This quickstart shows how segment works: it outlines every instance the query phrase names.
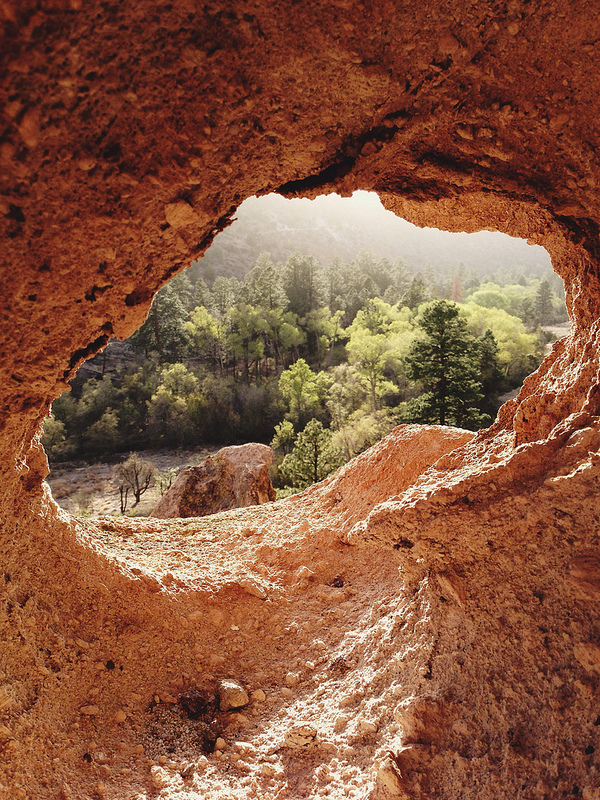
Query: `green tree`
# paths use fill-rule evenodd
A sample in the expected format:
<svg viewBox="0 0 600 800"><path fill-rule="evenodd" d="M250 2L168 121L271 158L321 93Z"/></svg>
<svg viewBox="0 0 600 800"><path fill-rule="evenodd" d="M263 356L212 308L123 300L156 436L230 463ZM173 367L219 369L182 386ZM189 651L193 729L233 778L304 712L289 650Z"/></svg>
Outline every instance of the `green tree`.
<svg viewBox="0 0 600 800"><path fill-rule="evenodd" d="M393 412L388 409L372 412L365 408L361 408L350 414L345 423L333 432L332 445L336 451L343 455L344 460L348 461L378 441L390 432L396 423Z"/></svg>
<svg viewBox="0 0 600 800"><path fill-rule="evenodd" d="M156 443L172 443L180 445L193 439L194 433L194 427L190 410L190 405L193 398L199 395L199 382L197 377L191 373L184 364L177 363L164 368L161 373L161 382L156 391L147 403L148 411L148 431Z"/></svg>
<svg viewBox="0 0 600 800"><path fill-rule="evenodd" d="M226 336L223 323L204 306L197 306L190 314L189 318L185 325L185 330L192 345L202 360L214 367L218 367L221 373L223 372L226 347Z"/></svg>
<svg viewBox="0 0 600 800"><path fill-rule="evenodd" d="M212 294L206 283L201 277L197 279L194 289L194 294L192 304L192 308L203 307L212 312L213 304Z"/></svg>
<svg viewBox="0 0 600 800"><path fill-rule="evenodd" d="M275 434L271 442L271 446L276 454L280 453L284 456L289 454L292 450L296 439L296 436L293 424L289 420L285 420L275 426Z"/></svg>
<svg viewBox="0 0 600 800"><path fill-rule="evenodd" d="M359 311L348 330L349 340L346 346L350 362L366 380L368 387L371 411L377 411L380 405L380 399L385 394L394 391L396 384L390 380L393 376L397 382L401 380L403 358L407 352L413 337L413 328L407 318L408 312L389 305L378 298L367 302L364 308Z"/></svg>
<svg viewBox="0 0 600 800"><path fill-rule="evenodd" d="M489 328L482 336L477 339L479 375L483 396L480 406L481 411L493 417L495 416L498 408L498 396L505 387L505 382L498 358L498 345L492 332Z"/></svg>
<svg viewBox="0 0 600 800"><path fill-rule="evenodd" d="M92 452L98 454L106 455L115 451L118 440L118 418L117 411L109 408L104 412L100 418L90 425L86 431L85 438L87 448Z"/></svg>
<svg viewBox="0 0 600 800"><path fill-rule="evenodd" d="M418 308L418 306L428 301L429 300L430 294L427 284L423 278L419 275L416 275L412 280L409 287L402 298L402 304L407 307L414 310Z"/></svg>
<svg viewBox="0 0 600 800"><path fill-rule="evenodd" d="M222 318L226 315L230 308L232 308L236 302L241 288L240 283L236 278L220 276L216 278L212 287L212 300L214 312L219 314Z"/></svg>
<svg viewBox="0 0 600 800"><path fill-rule="evenodd" d="M542 350L538 334L527 333L524 323L519 318L511 315L502 309L481 307L471 300L460 306L460 316L466 321L469 331L476 337L483 336L487 329L491 330L498 347L497 360L510 387L519 385L526 376L541 362Z"/></svg>
<svg viewBox="0 0 600 800"><path fill-rule="evenodd" d="M147 354L152 351L158 352L161 361L176 361L185 353L186 347L185 324L187 317L187 311L178 295L177 286L168 283L155 295L146 320L140 329L130 337L130 341L134 348Z"/></svg>
<svg viewBox="0 0 600 800"><path fill-rule="evenodd" d="M282 284L288 300L288 310L302 317L323 305L325 288L323 282L321 264L312 256L306 255L296 252L289 257L282 270Z"/></svg>
<svg viewBox="0 0 600 800"><path fill-rule="evenodd" d="M475 339L468 331L465 321L459 317L459 310L457 305L444 300L438 300L427 305L417 323L424 335L423 339L415 341L406 359L407 374L410 379L420 382L425 390L424 394L407 404L406 415L411 421L454 425L477 428L489 421L489 417L481 414L479 406L483 398L483 392L479 378L477 361L478 355Z"/></svg>
<svg viewBox="0 0 600 800"><path fill-rule="evenodd" d="M240 295L243 302L270 310L278 308L282 309L287 305L287 300L283 285L281 273L274 264L269 253L260 253L255 265L246 277Z"/></svg>
<svg viewBox="0 0 600 800"><path fill-rule="evenodd" d="M192 436L193 428L189 406L185 399L172 394L165 386L161 385L148 402L148 431L154 443L158 445L174 444L180 446L189 441Z"/></svg>
<svg viewBox="0 0 600 800"><path fill-rule="evenodd" d="M330 430L324 428L321 422L313 418L298 435L292 452L285 456L280 468L281 474L288 485L304 487L321 480L340 465L341 460L331 444L332 434Z"/></svg>
<svg viewBox="0 0 600 800"><path fill-rule="evenodd" d="M303 318L302 327L306 334L308 352L317 364L322 365L325 355L340 339L344 332L341 323L343 312L338 310L332 315L329 308L326 306L310 312Z"/></svg>
<svg viewBox="0 0 600 800"><path fill-rule="evenodd" d="M305 424L310 417L315 415L325 397L330 380L323 372L315 374L304 359L299 359L296 363L282 373L279 379L279 390L288 407L287 418L299 427Z"/></svg>
<svg viewBox="0 0 600 800"><path fill-rule="evenodd" d="M551 322L553 314L553 292L549 282L546 280L542 280L537 290L535 301L535 313L541 325L545 325Z"/></svg>
<svg viewBox="0 0 600 800"><path fill-rule="evenodd" d="M169 281L169 285L180 302L187 312L195 306L194 299L194 288L189 278L188 270L184 270L175 276Z"/></svg>
<svg viewBox="0 0 600 800"><path fill-rule="evenodd" d="M349 416L360 408L365 402L368 396L365 378L355 367L347 363L343 363L331 368L328 372L332 380L327 396L326 404L331 420L331 428L336 430L342 427L347 421Z"/></svg>
<svg viewBox="0 0 600 800"><path fill-rule="evenodd" d="M265 338L265 356L273 355L276 369L279 365L287 365L298 356L300 346L306 342L306 334L299 328L297 316L291 312L285 312L279 308L264 311L264 320L266 325Z"/></svg>
<svg viewBox="0 0 600 800"><path fill-rule="evenodd" d="M61 455L64 450L67 439L66 425L52 414L44 421L43 431L41 442L48 457L49 461L57 460Z"/></svg>
<svg viewBox="0 0 600 800"><path fill-rule="evenodd" d="M228 344L236 358L242 359L244 368L244 379L249 383L251 364L254 364L257 374L260 361L265 353L263 335L267 330L267 325L261 310L245 303L239 303L228 310L227 318L230 326L230 332L228 338Z"/></svg>

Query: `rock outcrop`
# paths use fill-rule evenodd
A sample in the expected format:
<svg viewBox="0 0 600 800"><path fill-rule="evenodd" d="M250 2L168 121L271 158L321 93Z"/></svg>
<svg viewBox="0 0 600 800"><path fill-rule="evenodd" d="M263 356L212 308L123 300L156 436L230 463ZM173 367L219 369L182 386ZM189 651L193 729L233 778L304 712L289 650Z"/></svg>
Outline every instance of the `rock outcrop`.
<svg viewBox="0 0 600 800"><path fill-rule="evenodd" d="M181 518L205 516L231 509L258 505L275 500L275 493L269 476L269 467L273 460L273 451L265 444L249 443L244 445L224 447L213 456L208 456L200 465L187 467L180 471L173 484L153 510L151 516L159 518Z"/></svg>
<svg viewBox="0 0 600 800"><path fill-rule="evenodd" d="M598 568L600 452L600 73L597 68L600 19L592 3L521 2L349 3L179 0L159 5L143 0L3 0L0 4L0 230L3 266L0 272L0 500L0 798L123 797L206 798L385 797L451 800L599 798L600 784ZM403 447L418 449L418 430L398 435L396 461L383 444L333 478L286 501L202 519L73 519L57 508L44 481L48 465L38 440L42 419L82 361L141 325L156 290L206 249L246 197L275 190L291 197L374 189L388 208L418 225L472 231L488 227L546 246L565 285L572 327L490 427L418 470L403 462ZM225 678L246 686L252 706L240 712L215 710L202 731L179 713L178 696L212 691ZM386 458L380 491L370 481Z"/></svg>

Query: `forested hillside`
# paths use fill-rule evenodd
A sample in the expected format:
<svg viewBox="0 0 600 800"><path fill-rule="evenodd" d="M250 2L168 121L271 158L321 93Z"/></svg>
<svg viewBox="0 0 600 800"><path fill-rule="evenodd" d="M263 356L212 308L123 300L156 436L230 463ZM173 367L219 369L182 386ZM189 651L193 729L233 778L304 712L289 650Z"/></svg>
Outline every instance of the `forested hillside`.
<svg viewBox="0 0 600 800"><path fill-rule="evenodd" d="M459 265L471 272L480 280L494 280L504 283L516 280L517 274L551 280L556 291L560 291L560 280L553 272L548 254L541 246L528 246L525 241L494 232L483 231L473 234L447 232L434 229L420 229L384 209L375 193L357 192L349 199L333 194L314 199L286 199L276 194L247 199L236 212L236 220L218 236L203 258L193 268L193 273L211 278L217 275L235 276L240 280L249 272L262 252L269 252L275 262L285 262L292 253L297 251L312 255L325 265L334 258L352 262L362 250L370 251L378 259L385 258L392 262L400 258L414 271L430 268L446 278L451 277Z"/></svg>
<svg viewBox="0 0 600 800"><path fill-rule="evenodd" d="M566 310L551 281L528 276L525 270L511 267L512 282L481 282L476 270L457 264L454 269L417 271L401 259L391 261L364 250L348 261L339 258L323 263L308 253L296 252L280 263L269 253L261 253L243 281L222 275L204 281L193 268L178 276L156 295L145 324L125 343L115 342L81 369L70 391L56 400L45 428L44 444L52 461L77 458L107 459L121 453L173 446L272 441L277 457L275 480L281 486L301 487L319 479L387 433L399 421L418 421L455 425L475 429L493 421L500 394L519 385L541 360L546 338L540 327L566 319Z"/></svg>

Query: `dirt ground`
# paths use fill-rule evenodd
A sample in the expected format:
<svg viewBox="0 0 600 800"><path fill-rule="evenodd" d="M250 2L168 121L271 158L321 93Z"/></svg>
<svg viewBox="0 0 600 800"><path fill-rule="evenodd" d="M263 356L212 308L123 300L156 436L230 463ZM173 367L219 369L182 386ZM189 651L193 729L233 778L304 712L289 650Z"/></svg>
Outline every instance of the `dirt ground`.
<svg viewBox="0 0 600 800"><path fill-rule="evenodd" d="M50 487L54 498L60 507L69 513L82 516L93 516L120 515L120 497L118 484L113 476L117 463L89 463L72 461L54 465L46 480ZM157 471L155 484L148 489L137 506L133 506L133 498L128 502L127 516L148 516L181 468L190 465L197 465L209 455L217 451L218 447L205 448L199 447L192 449L158 450L139 453L140 457L153 463Z"/></svg>

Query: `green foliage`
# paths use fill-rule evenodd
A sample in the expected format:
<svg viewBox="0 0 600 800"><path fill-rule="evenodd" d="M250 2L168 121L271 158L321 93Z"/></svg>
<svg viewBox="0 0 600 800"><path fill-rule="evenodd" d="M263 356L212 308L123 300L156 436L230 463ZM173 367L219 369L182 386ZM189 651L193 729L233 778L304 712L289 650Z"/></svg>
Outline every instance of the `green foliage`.
<svg viewBox="0 0 600 800"><path fill-rule="evenodd" d="M222 318L226 315L229 310L236 304L240 289L240 283L234 278L230 278L219 276L214 282L212 288L212 304L215 311Z"/></svg>
<svg viewBox="0 0 600 800"><path fill-rule="evenodd" d="M346 422L334 431L332 437L332 445L335 451L341 454L344 461L348 461L374 444L390 432L396 423L395 415L388 409L373 412L361 407L348 416Z"/></svg>
<svg viewBox="0 0 600 800"><path fill-rule="evenodd" d="M470 332L476 337L481 336L489 329L493 334L498 347L497 354L497 361L509 385L516 386L534 369L541 359L542 355L539 336L533 333L527 333L524 323L517 317L508 314L505 310L496 308L483 308L470 301L462 305L460 311L461 316L465 321Z"/></svg>
<svg viewBox="0 0 600 800"><path fill-rule="evenodd" d="M146 320L142 326L131 338L132 345L140 352L147 354L151 351L158 352L161 361L175 361L185 353L187 346L185 331L185 323L187 316L187 310L177 293L177 287L170 282L158 292L153 301Z"/></svg>
<svg viewBox="0 0 600 800"><path fill-rule="evenodd" d="M285 420L275 426L275 434L271 442L271 446L276 455L280 453L284 456L287 455L292 451L296 438L296 436L293 424L289 420Z"/></svg>
<svg viewBox="0 0 600 800"><path fill-rule="evenodd" d="M548 281L545 280L540 283L536 293L535 306L534 306L536 315L541 325L549 324L551 322L553 315L553 293Z"/></svg>
<svg viewBox="0 0 600 800"><path fill-rule="evenodd" d="M421 276L417 275L413 279L410 285L402 297L402 304L407 307L413 310L417 309L418 307L429 300L430 294L426 282Z"/></svg>
<svg viewBox="0 0 600 800"><path fill-rule="evenodd" d="M67 439L67 430L64 423L52 414L44 421L43 433L41 438L41 442L50 460L58 460L64 450Z"/></svg>
<svg viewBox="0 0 600 800"><path fill-rule="evenodd" d="M268 310L280 309L284 308L287 302L286 294L283 288L283 282L281 272L277 269L268 253L262 253L257 260L256 264L246 277L240 293L240 299L249 305L258 306Z"/></svg>
<svg viewBox="0 0 600 800"><path fill-rule="evenodd" d="M345 425L351 415L366 403L368 394L367 383L365 379L354 366L344 363L331 368L329 372L332 382L327 395L326 405L331 421L331 426L335 431Z"/></svg>
<svg viewBox="0 0 600 800"><path fill-rule="evenodd" d="M402 361L408 350L413 337L413 328L407 317L407 313L378 299L368 301L348 329L349 339L347 347L350 362L364 379L369 391L370 408L373 413L378 410L382 397L387 393L394 390L394 385L400 382L403 372ZM393 377L395 381L389 380Z"/></svg>
<svg viewBox="0 0 600 800"><path fill-rule="evenodd" d="M282 270L282 284L288 300L288 310L302 317L323 305L325 298L325 287L322 277L320 265L314 257L295 252L289 257Z"/></svg>
<svg viewBox="0 0 600 800"><path fill-rule="evenodd" d="M213 316L205 306L200 305L194 308L184 326L186 333L190 340L193 352L212 366L218 366L222 371L226 352L225 331L223 324L217 317Z"/></svg>
<svg viewBox="0 0 600 800"><path fill-rule="evenodd" d="M506 385L498 358L498 345L492 332L489 328L484 334L477 339L477 346L479 377L483 393L483 398L480 406L481 410L491 418L495 416L498 405L498 395L505 389Z"/></svg>
<svg viewBox="0 0 600 800"><path fill-rule="evenodd" d="M97 421L91 424L86 431L85 438L87 449L96 454L103 455L107 455L114 452L116 444L118 440L118 416L116 411L112 409L107 409Z"/></svg>
<svg viewBox="0 0 600 800"><path fill-rule="evenodd" d="M329 383L329 378L322 372L315 374L304 359L299 359L298 361L282 373L279 379L279 389L287 407L286 418L299 427L305 425L309 419L319 413L319 408L324 400Z"/></svg>
<svg viewBox="0 0 600 800"><path fill-rule="evenodd" d="M475 339L468 331L465 321L459 317L458 305L439 299L426 306L416 322L425 337L414 342L406 359L407 374L410 379L419 382L425 390L420 396L408 402L405 411L407 421L455 425L461 427L478 428L487 420L478 408L483 398L483 392L477 369L478 350Z"/></svg>
<svg viewBox="0 0 600 800"><path fill-rule="evenodd" d="M342 461L332 445L332 434L330 430L323 427L321 422L313 418L298 435L292 452L285 456L281 465L280 471L287 485L305 487L324 478L340 465Z"/></svg>
<svg viewBox="0 0 600 800"><path fill-rule="evenodd" d="M362 251L351 261L334 260L324 268L314 257L297 252L277 265L268 253L262 253L242 283L198 265L175 278L156 295L144 326L113 354L112 344L93 363L96 371L72 382L73 390L53 403L53 416L45 424L43 440L50 459L107 458L116 453L152 447L211 445L253 440L273 442L276 448L275 473L297 442L295 431L305 429L311 419L318 420L333 438L332 448L347 460L388 432L397 420L445 421L477 428L496 414L499 394L517 385L540 361L546 334L541 334L538 323L551 324L566 313L560 299L561 283L556 275L544 280L523 278L522 270L497 271L497 281L479 286L476 273L459 264L446 274L429 266L417 275L400 260L394 264ZM422 348L441 334L425 328L433 297L460 298L464 293L468 300L455 306L447 325L457 352L444 372L445 394Z"/></svg>

